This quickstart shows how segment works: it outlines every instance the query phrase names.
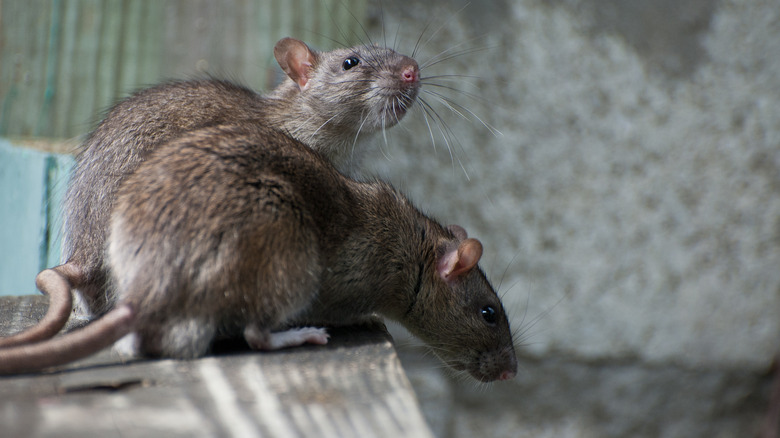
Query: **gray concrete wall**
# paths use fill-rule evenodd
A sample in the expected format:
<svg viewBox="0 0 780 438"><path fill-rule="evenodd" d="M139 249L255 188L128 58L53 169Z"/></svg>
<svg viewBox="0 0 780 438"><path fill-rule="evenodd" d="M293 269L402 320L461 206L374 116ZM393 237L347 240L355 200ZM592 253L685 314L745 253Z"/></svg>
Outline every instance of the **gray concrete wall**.
<svg viewBox="0 0 780 438"><path fill-rule="evenodd" d="M471 76L436 81L479 96L446 92L502 133L495 136L468 113L469 123L454 115L431 94L422 95L444 118L456 141L448 148L434 125L435 148L421 111L414 113L366 158L366 165L407 191L417 204L447 222L457 222L486 245L483 265L497 284L520 335L521 372L514 382L483 386L439 371L438 363L419 357L413 343L397 332L407 363L432 423L442 437L584 436L753 436L766 408L771 361L780 349L780 5L774 0L646 0L472 1L466 9L444 0L415 3L374 2L372 30L380 34L382 22L389 41L408 53L429 22L419 60L450 51L463 54L424 70L422 75L453 74Z"/></svg>

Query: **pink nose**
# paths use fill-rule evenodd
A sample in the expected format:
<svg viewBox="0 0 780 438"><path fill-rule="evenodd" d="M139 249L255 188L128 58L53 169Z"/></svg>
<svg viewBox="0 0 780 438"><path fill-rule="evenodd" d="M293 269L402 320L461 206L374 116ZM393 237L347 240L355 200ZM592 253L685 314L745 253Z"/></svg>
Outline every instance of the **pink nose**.
<svg viewBox="0 0 780 438"><path fill-rule="evenodd" d="M403 69L401 76L403 81L407 83L416 83L419 79L419 72L417 66L411 65Z"/></svg>
<svg viewBox="0 0 780 438"><path fill-rule="evenodd" d="M516 372L507 370L501 373L499 377L499 380L503 381L505 380L509 380L514 378L516 374Z"/></svg>

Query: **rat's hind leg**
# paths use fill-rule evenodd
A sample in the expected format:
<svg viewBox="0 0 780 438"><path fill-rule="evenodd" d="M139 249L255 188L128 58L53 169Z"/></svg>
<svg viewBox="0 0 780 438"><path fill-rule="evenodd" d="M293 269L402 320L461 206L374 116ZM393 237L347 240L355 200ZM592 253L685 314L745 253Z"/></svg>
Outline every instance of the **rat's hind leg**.
<svg viewBox="0 0 780 438"><path fill-rule="evenodd" d="M317 344L322 345L327 344L329 336L324 328L308 327L295 328L278 332L272 332L258 328L256 324L248 324L244 331L244 335L245 339L251 348L258 350L275 350L287 347L298 346L307 343Z"/></svg>
<svg viewBox="0 0 780 438"><path fill-rule="evenodd" d="M137 333L133 332L126 335L114 343L113 348L114 352L118 353L123 359L128 359L138 357L140 356L139 347L139 338Z"/></svg>
<svg viewBox="0 0 780 438"><path fill-rule="evenodd" d="M216 326L213 322L198 318L181 318L153 327L148 327L138 333L139 339L139 349L141 353L152 356L186 359L190 359L204 356L209 350L217 332Z"/></svg>

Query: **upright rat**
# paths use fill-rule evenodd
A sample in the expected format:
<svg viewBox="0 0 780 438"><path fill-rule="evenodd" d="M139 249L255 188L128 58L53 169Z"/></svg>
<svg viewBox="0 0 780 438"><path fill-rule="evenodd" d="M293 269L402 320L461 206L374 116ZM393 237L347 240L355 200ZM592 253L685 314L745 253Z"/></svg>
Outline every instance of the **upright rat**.
<svg viewBox="0 0 780 438"><path fill-rule="evenodd" d="M117 188L155 148L187 131L233 121L244 120L276 128L322 153L343 170L349 170L354 145L359 136L392 126L402 118L416 99L420 84L420 71L415 60L390 49L367 45L318 53L299 40L284 38L277 43L274 50L276 59L289 78L268 95L262 96L246 88L226 81L200 80L167 83L141 91L114 106L85 142L77 160L65 198L65 264L41 272L36 280L39 289L49 294L51 299L48 313L38 325L25 332L0 340L0 347L22 344L51 337L63 327L72 310L71 295L54 296L50 291L63 291L62 282L77 289L77 312L89 316L103 313L109 306L106 300L107 270L104 264L104 251L108 220Z"/></svg>
<svg viewBox="0 0 780 438"><path fill-rule="evenodd" d="M346 324L376 313L400 322L423 341L448 365L485 382L513 378L517 365L508 321L499 298L477 265L483 246L458 226L444 227L416 210L404 196L382 182L359 182L341 175L323 156L281 132L265 126L247 122L206 128L190 133L160 147L121 184L111 216L106 259L117 305L108 313L82 330L32 345L0 350L0 373L26 372L66 362L96 351L127 335L140 354L188 359L205 354L216 335L242 335L252 347L260 349L328 341L323 330L309 329L276 332L301 325Z"/></svg>

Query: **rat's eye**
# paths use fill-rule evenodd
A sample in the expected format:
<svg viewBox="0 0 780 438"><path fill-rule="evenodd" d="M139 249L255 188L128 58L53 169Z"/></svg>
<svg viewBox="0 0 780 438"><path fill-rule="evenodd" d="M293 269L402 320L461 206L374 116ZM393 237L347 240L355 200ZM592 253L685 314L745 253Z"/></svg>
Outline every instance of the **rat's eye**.
<svg viewBox="0 0 780 438"><path fill-rule="evenodd" d="M343 65L342 65L344 70L348 70L356 66L360 63L360 59L356 57L352 56L344 60Z"/></svg>
<svg viewBox="0 0 780 438"><path fill-rule="evenodd" d="M489 324L495 324L497 320L497 317L495 309L491 306L486 306L481 309L481 313L484 320Z"/></svg>

